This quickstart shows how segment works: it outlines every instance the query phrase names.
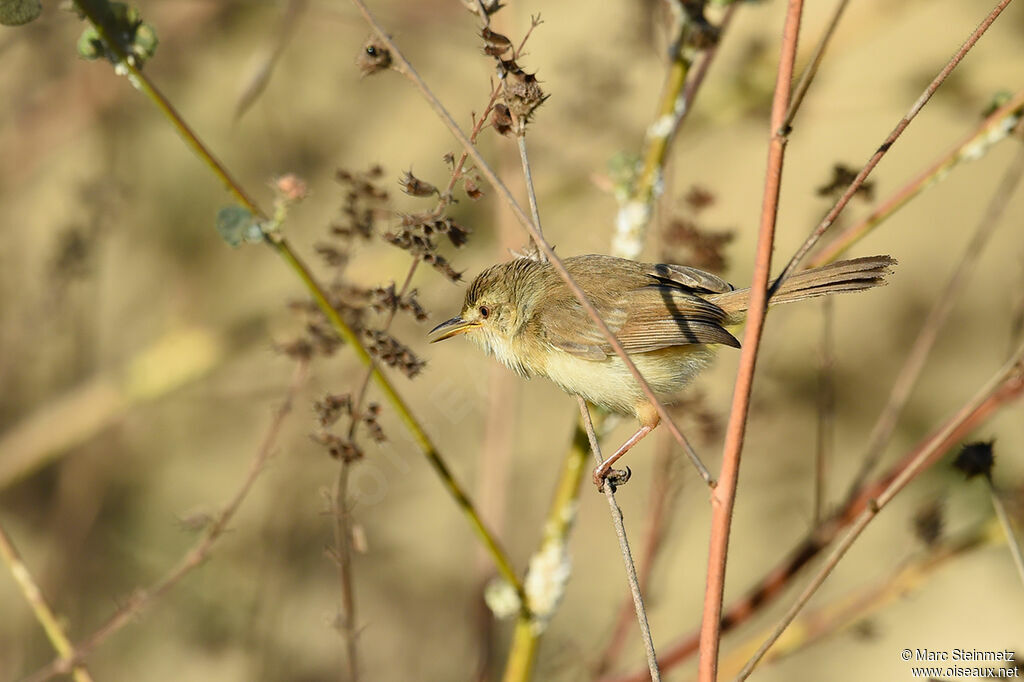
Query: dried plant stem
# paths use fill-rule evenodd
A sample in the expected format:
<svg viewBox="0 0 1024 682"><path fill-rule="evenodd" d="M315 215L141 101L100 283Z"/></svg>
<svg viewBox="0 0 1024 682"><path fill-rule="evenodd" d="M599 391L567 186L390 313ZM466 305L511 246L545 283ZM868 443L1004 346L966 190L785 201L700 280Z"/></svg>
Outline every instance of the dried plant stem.
<svg viewBox="0 0 1024 682"><path fill-rule="evenodd" d="M1019 398L1024 390L1024 369L1021 365L1024 349L1022 344L1008 362L987 382L983 388L937 430L914 455L910 461L877 497L870 500L819 571L785 614L769 636L744 667L737 679L745 680L764 656L831 573L858 537L885 506L914 479L945 452L952 443L954 437L966 422L983 418L1003 405Z"/></svg>
<svg viewBox="0 0 1024 682"><path fill-rule="evenodd" d="M93 679L84 664L80 662L73 664L69 663L74 656L74 649L57 616L53 611L9 535L4 527L0 523L0 557L8 568L50 642L60 657L61 662L67 661L75 682L92 682Z"/></svg>
<svg viewBox="0 0 1024 682"><path fill-rule="evenodd" d="M888 400L881 412L869 436L862 464L850 487L848 495L853 495L862 485L884 453L899 420L943 326L976 267L982 251L998 226L1009 202L1024 176L1024 145L1022 145L1004 174L956 267L942 290L937 296L901 369L895 380Z"/></svg>
<svg viewBox="0 0 1024 682"><path fill-rule="evenodd" d="M1024 105L1024 89L1011 96L1009 101L987 117L959 143L878 206L870 215L841 231L810 260L808 267L818 267L837 260L844 252L926 189L931 187L948 177L954 168L965 162L978 159L999 142L1007 138L1020 122Z"/></svg>
<svg viewBox="0 0 1024 682"><path fill-rule="evenodd" d="M796 268L821 237L835 221L837 217L874 169L945 80L982 36L1008 4L1011 0L1001 0L968 38L928 86L864 166L835 204L792 257L773 284L772 293L776 292L781 284Z"/></svg>
<svg viewBox="0 0 1024 682"><path fill-rule="evenodd" d="M702 618L698 675L701 682L716 682L717 666L728 544L755 367L768 301L768 286L787 132L782 130L782 121L790 101L791 86L803 7L803 0L789 0L786 16L770 124L771 134L762 211L751 291L751 300L742 345L742 349L723 450L723 461L718 484L711 496L712 512L706 588Z"/></svg>
<svg viewBox="0 0 1024 682"><path fill-rule="evenodd" d="M1013 527L1012 521L998 492L990 479L986 477L986 481L991 497L995 513L1005 535L1010 553L1023 586L1024 584L1024 554Z"/></svg>
<svg viewBox="0 0 1024 682"><path fill-rule="evenodd" d="M358 633L357 611L354 588L352 535L353 527L352 513L348 500L348 483L353 462L344 458L340 461L331 496L332 515L334 520L334 549L342 595L342 611L339 626L345 641L348 678L351 682L355 682L359 677L357 637ZM354 439L370 379L377 366L374 358L360 384L353 402L348 436L349 442ZM398 301L406 296L421 258L415 257L401 288L396 294ZM389 312L383 328L386 333L397 314L397 304Z"/></svg>
<svg viewBox="0 0 1024 682"><path fill-rule="evenodd" d="M723 631L734 629L761 611L777 597L799 572L824 550L844 530L850 527L894 481L900 478L909 467L913 466L920 452L926 448L932 448L933 456L925 465L930 465L956 443L981 425L999 409L1020 398L1024 391L1024 367L1021 375L1008 378L1004 386L996 390L991 399L965 417L956 421L955 428L947 434L941 444L933 448L934 437L930 433L887 471L862 488L855 497L847 499L803 539L742 598L734 603L722 619ZM676 666L698 651L699 631L688 635L669 647L663 647L660 659L663 670ZM647 670L605 679L601 682L641 682L647 679Z"/></svg>
<svg viewBox="0 0 1024 682"><path fill-rule="evenodd" d="M348 483L352 462L344 459L340 462L332 493L332 515L334 519L334 558L337 563L342 601L342 611L337 625L345 641L347 679L351 682L356 682L359 678L358 647L357 642L358 630L353 571L352 514L348 500ZM355 412L352 423L356 422Z"/></svg>
<svg viewBox="0 0 1024 682"><path fill-rule="evenodd" d="M229 525L271 456L285 419L290 412L296 395L305 382L308 374L308 364L304 361L297 365L285 398L275 412L265 435L240 486L232 497L216 516L210 520L201 537L166 575L149 588L138 590L100 627L74 647L72 655L57 659L28 678L24 682L40 682L61 674L66 674L76 665L85 660L99 645L134 619L139 613L174 587L190 572L204 562L221 536L227 531Z"/></svg>
<svg viewBox="0 0 1024 682"><path fill-rule="evenodd" d="M718 53L722 41L741 3L732 2L727 6L718 26L718 40L712 45L704 50L696 69L687 79L682 94L682 111L671 137L673 141L692 110L695 99Z"/></svg>
<svg viewBox="0 0 1024 682"><path fill-rule="evenodd" d="M265 240L292 269L306 287L314 300L335 330L356 355L360 362L369 367L373 378L450 494L467 517L472 527L493 558L502 576L523 596L522 586L506 554L496 539L483 523L470 499L453 476L449 468L418 420L387 378L376 366L359 337L347 324L330 302L324 290L303 261L281 234L268 234ZM233 179L222 165L194 133L177 112L142 72L129 62L121 45L113 36L117 35L106 13L106 4L97 0L73 0L95 27L104 42L128 70L133 84L140 88L155 104L180 133L194 153L222 180L237 200L255 216L266 219L266 215Z"/></svg>
<svg viewBox="0 0 1024 682"><path fill-rule="evenodd" d="M707 485L713 486L713 481L707 469L633 362L582 290L567 271L563 262L516 201L506 186L465 134L401 52L396 44L368 10L363 0L352 0L378 38L390 51L395 69L412 82L445 125L462 145L473 160L475 166L494 188L506 203L514 216L532 237L552 266L580 302L581 306L637 381L646 396L656 408L661 419L690 458Z"/></svg>
<svg viewBox="0 0 1024 682"><path fill-rule="evenodd" d="M830 19L825 31L820 38L815 48L810 61L802 73L793 93L793 96L781 125L782 131L788 131L804 99L812 81L817 74L824 57L825 51L835 32L850 0L839 0Z"/></svg>
<svg viewBox="0 0 1024 682"><path fill-rule="evenodd" d="M815 611L801 616L788 636L780 640L763 659L765 663L781 659L839 632L864 619L891 603L906 599L911 592L922 587L939 569L947 565L950 561L994 542L988 524L984 524L954 539L928 549L919 556L903 562L889 574L832 602ZM749 655L764 638L765 634L759 633L735 647L722 661L722 675L734 675L739 672Z"/></svg>
<svg viewBox="0 0 1024 682"><path fill-rule="evenodd" d="M635 566L632 557L621 511L615 498L614 485L606 479L601 487L608 502L623 559L630 591L633 598L635 612L646 654L650 678L654 682L659 682L661 678L656 655ZM593 455L598 464L604 461L586 400L581 397L577 397L582 418Z"/></svg>
<svg viewBox="0 0 1024 682"><path fill-rule="evenodd" d="M620 193L612 247L612 254L623 258L636 259L642 251L657 199L662 190L663 180L671 146L683 122L691 110L693 101L718 51L718 43L728 27L738 6L735 2L727 8L719 25L719 40L703 51L703 56L697 69L691 74L695 51L681 46L689 20L682 7L672 7L679 13L677 34L673 41L674 47L654 120L648 128L642 153L643 162L634 185Z"/></svg>
<svg viewBox="0 0 1024 682"><path fill-rule="evenodd" d="M581 483L587 470L586 462L590 449L588 437L582 425L575 430L571 446L565 457L553 497L551 506L544 525L544 535L535 557L554 547L561 553L566 552L569 536L574 524L581 491ZM526 682L530 679L536 656L539 641L544 629L534 618L520 616L517 621L503 678L503 682ZM599 416L596 429L601 430L604 418ZM531 611L536 611L531 604Z"/></svg>
<svg viewBox="0 0 1024 682"><path fill-rule="evenodd" d="M656 559L671 520L670 512L676 500L679 486L673 481L671 439L659 438L654 473L651 479L651 489L647 497L647 525L638 570L638 580L642 593L649 593L650 579ZM629 624L635 618L631 595L626 595L619 609L608 643L603 649L600 660L594 666L594 675L600 675L613 668L625 645Z"/></svg>
<svg viewBox="0 0 1024 682"><path fill-rule="evenodd" d="M348 483L352 462L342 459L332 491L332 513L334 520L334 541L342 598L342 613L339 625L345 640L348 676L351 681L358 680L358 649L357 645L358 627L353 575L352 514L348 501ZM348 438L352 442L358 426L370 380L378 366L376 360L372 359L359 385L353 405ZM435 213L439 215L450 202L452 193L466 163L467 155L463 153L452 169L452 173L445 191L441 193ZM397 301L401 301L408 293L414 276L421 260L417 255L412 261L402 284L396 295ZM495 88L483 113L476 122L471 134L471 141L475 141L486 120L500 90ZM389 310L382 329L386 334L398 313L397 303Z"/></svg>
<svg viewBox="0 0 1024 682"><path fill-rule="evenodd" d="M527 151L525 131L523 133L516 136L522 167L527 194L533 222L538 233L543 233L539 214L539 210ZM547 260L546 256L538 250L532 236L530 237L531 253L536 252L545 260Z"/></svg>

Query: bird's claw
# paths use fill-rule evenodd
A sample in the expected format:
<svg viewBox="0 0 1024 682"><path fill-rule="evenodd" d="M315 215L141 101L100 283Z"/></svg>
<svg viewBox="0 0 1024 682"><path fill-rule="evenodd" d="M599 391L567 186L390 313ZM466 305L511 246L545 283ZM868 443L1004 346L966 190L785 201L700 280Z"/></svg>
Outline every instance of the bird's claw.
<svg viewBox="0 0 1024 682"><path fill-rule="evenodd" d="M631 477L631 470L628 466L623 470L617 470L617 469L598 467L594 470L593 477L594 482L598 489L602 489L603 485L606 481L611 485L613 492L618 487L626 483Z"/></svg>

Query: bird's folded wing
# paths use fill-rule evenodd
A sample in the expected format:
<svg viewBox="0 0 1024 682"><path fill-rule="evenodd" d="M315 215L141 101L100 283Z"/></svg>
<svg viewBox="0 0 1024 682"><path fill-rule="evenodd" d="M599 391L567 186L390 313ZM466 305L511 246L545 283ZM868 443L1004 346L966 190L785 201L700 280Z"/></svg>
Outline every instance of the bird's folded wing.
<svg viewBox="0 0 1024 682"><path fill-rule="evenodd" d="M654 264L649 266L647 275L656 279L663 284L705 293L725 293L736 289L732 284L708 272L693 267L673 264Z"/></svg>
<svg viewBox="0 0 1024 682"><path fill-rule="evenodd" d="M645 353L670 347L694 344L720 344L739 347L739 343L722 325L727 316L721 308L680 286L652 280L652 284L628 292L616 301L602 300L598 297L592 297L595 307L628 353ZM598 361L615 354L610 345L576 299L564 298L538 311L535 321L547 343L579 357Z"/></svg>

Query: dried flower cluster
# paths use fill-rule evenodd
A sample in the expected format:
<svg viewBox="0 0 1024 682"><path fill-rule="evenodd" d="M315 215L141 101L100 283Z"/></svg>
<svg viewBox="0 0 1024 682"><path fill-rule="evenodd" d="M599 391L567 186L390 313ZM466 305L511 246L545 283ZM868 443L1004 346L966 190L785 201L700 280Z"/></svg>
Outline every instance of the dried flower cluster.
<svg viewBox="0 0 1024 682"><path fill-rule="evenodd" d="M314 409L319 429L310 436L316 442L325 447L333 458L348 462L352 462L362 458L365 454L356 442L357 431L361 426L375 443L385 442L386 437L378 421L380 406L371 402L363 412L357 414L350 394L329 394L314 403ZM339 435L335 428L342 417L346 418L345 428L341 429L345 435Z"/></svg>
<svg viewBox="0 0 1024 682"><path fill-rule="evenodd" d="M990 480L994 463L994 440L973 442L964 445L953 462L953 466L960 471L969 479L979 475Z"/></svg>
<svg viewBox="0 0 1024 682"><path fill-rule="evenodd" d="M850 186L858 174L856 170L842 163L835 163L832 170L832 176L828 182L816 189L816 195L824 197L838 197ZM873 200L874 192L874 181L865 181L856 190L854 196L859 196L869 202Z"/></svg>
<svg viewBox="0 0 1024 682"><path fill-rule="evenodd" d="M414 289L403 297L399 297L394 282L387 287L377 287L371 290L371 305L376 312L386 312L394 310L402 310L410 313L418 321L426 321L429 317L418 301L418 291Z"/></svg>
<svg viewBox="0 0 1024 682"><path fill-rule="evenodd" d="M714 197L708 190L698 187L693 187L685 194L684 203L690 215L675 216L668 224L664 232L662 258L667 262L687 265L722 274L727 268L728 262L724 249L733 241L735 235L732 230L717 231L704 228L697 222L697 216L714 203Z"/></svg>
<svg viewBox="0 0 1024 682"><path fill-rule="evenodd" d="M914 527L917 537L928 547L935 547L942 538L945 525L943 504L940 500L935 500L922 507L914 516Z"/></svg>
<svg viewBox="0 0 1024 682"><path fill-rule="evenodd" d="M418 321L424 321L427 316L414 291L400 297L393 282L387 286L362 287L346 279L346 270L356 246L382 233L382 223L392 216L388 193L380 185L384 174L382 168L376 166L361 174L338 169L335 177L345 190L340 219L330 226L328 240L317 243L314 248L331 275L325 287L331 305L354 332L367 341L367 350L382 362L412 377L422 370L424 363L395 338L373 326L374 316L402 311L408 312ZM304 315L306 322L303 336L279 347L282 352L294 356L332 355L343 343L316 303L307 300L290 304L292 309Z"/></svg>
<svg viewBox="0 0 1024 682"><path fill-rule="evenodd" d="M397 368L403 372L408 378L413 378L421 372L426 363L415 355L409 348L387 333L379 330L367 330L366 332L369 342L367 349L371 354L389 366Z"/></svg>
<svg viewBox="0 0 1024 682"><path fill-rule="evenodd" d="M496 104L492 112L491 121L493 127L500 135L507 135L514 132L518 135L525 135L526 126L534 112L549 97L543 92L535 75L524 71L517 62L521 55L522 45L517 49L508 37L485 26L480 32L484 43L483 52L494 59L498 76L501 83L503 102ZM538 16L532 18L531 26L523 41L523 45L533 30L542 22Z"/></svg>
<svg viewBox="0 0 1024 682"><path fill-rule="evenodd" d="M455 247L461 247L466 243L469 233L469 229L459 224L452 218L443 214L444 209L453 200L448 196L442 196L435 186L417 178L409 171L401 178L400 184L408 195L420 197L435 196L441 197L435 210L402 215L399 223L395 229L383 235L383 239L389 243L408 252L415 257L432 266L454 283L461 279L461 274L454 269L446 258L438 252L439 238L443 236Z"/></svg>

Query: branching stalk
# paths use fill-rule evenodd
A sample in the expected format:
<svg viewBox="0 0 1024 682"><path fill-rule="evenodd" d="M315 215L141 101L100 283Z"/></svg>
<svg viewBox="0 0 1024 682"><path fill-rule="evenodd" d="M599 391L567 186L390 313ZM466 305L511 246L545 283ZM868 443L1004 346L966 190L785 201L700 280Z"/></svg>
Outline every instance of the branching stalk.
<svg viewBox="0 0 1024 682"><path fill-rule="evenodd" d="M406 427L449 493L454 499L493 558L501 575L523 596L522 586L505 552L480 518L474 506L415 416L387 378L374 364L372 358L359 338L331 304L325 292L300 257L281 234L267 234L265 240L292 269L309 291L316 303L337 333L355 353L360 362L371 368L372 376ZM150 98L178 131L192 150L225 184L232 195L255 216L266 220L266 215L231 176L146 76L130 60L116 37L116 30L110 22L106 3L99 0L74 0L96 29L106 45L117 57L128 71L132 82Z"/></svg>
<svg viewBox="0 0 1024 682"><path fill-rule="evenodd" d="M712 514L706 588L702 619L698 675L701 682L716 682L721 618L729 537L755 368L768 301L768 284L781 185L782 168L788 131L782 131L782 122L788 107L803 5L802 0L790 0L786 16L770 124L771 136L762 211L749 308L723 453L723 461L718 486L712 494Z"/></svg>

